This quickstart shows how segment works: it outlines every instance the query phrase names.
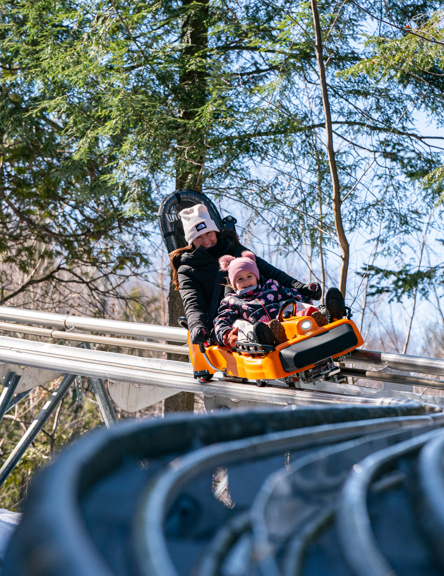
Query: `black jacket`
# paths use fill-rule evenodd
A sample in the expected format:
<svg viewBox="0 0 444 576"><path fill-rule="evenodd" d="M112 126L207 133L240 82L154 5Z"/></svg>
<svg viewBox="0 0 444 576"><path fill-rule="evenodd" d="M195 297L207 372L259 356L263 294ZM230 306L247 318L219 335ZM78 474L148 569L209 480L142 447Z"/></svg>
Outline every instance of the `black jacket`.
<svg viewBox="0 0 444 576"><path fill-rule="evenodd" d="M226 273L219 272L219 266L218 259L225 253L239 258L242 252L247 249L233 238L225 236L220 238L216 246L208 250L200 246L193 251L181 253L177 269L180 295L182 299L190 331L195 327L204 327L210 332L221 300L223 296L223 287L225 283ZM256 255L256 261L260 274L266 279L276 279L282 286L297 288L303 285ZM213 301L213 293L215 293L215 297Z"/></svg>

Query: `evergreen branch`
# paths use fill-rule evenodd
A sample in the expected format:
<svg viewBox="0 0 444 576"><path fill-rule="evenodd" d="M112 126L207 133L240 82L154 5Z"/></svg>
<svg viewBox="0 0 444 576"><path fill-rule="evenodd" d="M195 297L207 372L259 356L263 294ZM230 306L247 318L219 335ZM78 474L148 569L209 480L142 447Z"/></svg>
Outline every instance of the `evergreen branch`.
<svg viewBox="0 0 444 576"><path fill-rule="evenodd" d="M401 27L393 23L391 23L381 18L376 16L353 0L349 1L358 8L362 10L366 13L372 18L391 27L401 31L408 34L415 36L430 43L439 45L444 46L444 42L442 42L433 38L428 38L419 34L415 32L410 28Z"/></svg>

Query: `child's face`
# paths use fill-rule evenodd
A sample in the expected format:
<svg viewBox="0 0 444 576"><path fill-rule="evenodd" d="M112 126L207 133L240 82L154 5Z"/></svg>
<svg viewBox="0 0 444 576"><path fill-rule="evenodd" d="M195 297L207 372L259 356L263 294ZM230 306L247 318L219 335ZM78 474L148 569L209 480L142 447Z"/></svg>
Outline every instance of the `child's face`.
<svg viewBox="0 0 444 576"><path fill-rule="evenodd" d="M242 290L251 286L253 286L257 284L257 279L255 275L250 272L243 272L245 273L241 273L236 277L235 282L235 287L237 291Z"/></svg>

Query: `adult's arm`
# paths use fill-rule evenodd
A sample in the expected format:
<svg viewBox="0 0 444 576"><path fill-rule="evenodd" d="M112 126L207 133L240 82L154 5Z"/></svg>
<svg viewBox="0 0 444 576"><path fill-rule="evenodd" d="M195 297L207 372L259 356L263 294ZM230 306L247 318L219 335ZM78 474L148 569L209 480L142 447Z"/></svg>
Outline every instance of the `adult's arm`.
<svg viewBox="0 0 444 576"><path fill-rule="evenodd" d="M180 295L184 304L184 308L187 319L190 332L194 328L205 328L209 335L210 329L207 318L208 312L205 305L205 299L203 291L199 283L187 274L179 271L178 275L179 289Z"/></svg>
<svg viewBox="0 0 444 576"><path fill-rule="evenodd" d="M263 259L256 255L256 262L260 273L264 278L277 280L283 287L296 289L307 301L320 299L322 294L321 286L317 283L305 284L293 278L284 272L278 269ZM240 250L242 251L246 249L241 245Z"/></svg>
<svg viewBox="0 0 444 576"><path fill-rule="evenodd" d="M302 283L272 265L263 259L256 255L256 263L258 267L260 274L266 279L273 279L278 281L281 285L289 288L293 288L297 289L303 285ZM240 252L248 249L242 246L241 246Z"/></svg>

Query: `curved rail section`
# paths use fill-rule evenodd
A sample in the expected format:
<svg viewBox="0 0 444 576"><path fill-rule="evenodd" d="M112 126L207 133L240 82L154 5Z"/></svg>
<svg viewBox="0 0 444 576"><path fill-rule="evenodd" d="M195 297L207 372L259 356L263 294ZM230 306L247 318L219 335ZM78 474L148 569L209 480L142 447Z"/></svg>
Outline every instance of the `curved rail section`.
<svg viewBox="0 0 444 576"><path fill-rule="evenodd" d="M395 406L343 406L219 413L209 416L188 416L121 424L92 433L64 452L33 483L25 506L23 519L8 548L2 574L6 576L186 576L229 576L256 574L264 576L393 574L432 575L442 573L439 542L444 536L442 514L444 499L442 452L444 444L444 413L432 407L412 403ZM425 503L438 510L429 524L423 522ZM428 537L433 529L434 542Z"/></svg>

